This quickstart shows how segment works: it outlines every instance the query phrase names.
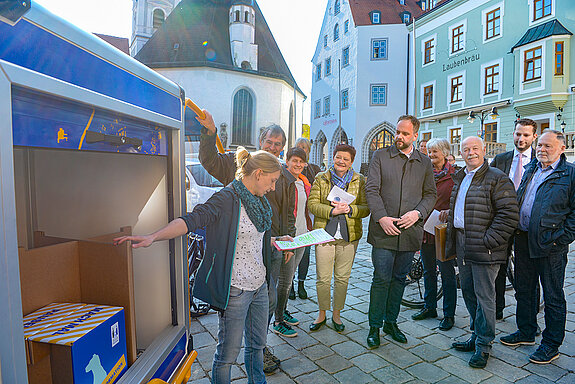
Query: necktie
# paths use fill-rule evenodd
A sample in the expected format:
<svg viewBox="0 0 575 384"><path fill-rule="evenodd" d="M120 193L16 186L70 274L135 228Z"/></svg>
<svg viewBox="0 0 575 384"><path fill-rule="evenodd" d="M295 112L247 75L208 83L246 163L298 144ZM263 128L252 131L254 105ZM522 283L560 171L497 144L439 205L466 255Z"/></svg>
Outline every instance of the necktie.
<svg viewBox="0 0 575 384"><path fill-rule="evenodd" d="M518 190L521 180L523 173L522 154L519 154L515 157L517 157L517 161L514 173L513 180L514 185L516 190Z"/></svg>

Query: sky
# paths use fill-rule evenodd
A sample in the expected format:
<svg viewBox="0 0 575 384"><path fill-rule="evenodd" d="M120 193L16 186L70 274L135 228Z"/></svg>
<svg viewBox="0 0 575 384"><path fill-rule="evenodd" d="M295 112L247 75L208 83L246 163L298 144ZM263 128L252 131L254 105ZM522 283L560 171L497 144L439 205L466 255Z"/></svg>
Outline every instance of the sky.
<svg viewBox="0 0 575 384"><path fill-rule="evenodd" d="M257 1L286 61L299 86L308 98L304 104L303 123L309 124L311 111L312 60L328 0L257 0ZM45 8L84 30L90 32L130 38L131 34L132 6L133 0L33 0Z"/></svg>

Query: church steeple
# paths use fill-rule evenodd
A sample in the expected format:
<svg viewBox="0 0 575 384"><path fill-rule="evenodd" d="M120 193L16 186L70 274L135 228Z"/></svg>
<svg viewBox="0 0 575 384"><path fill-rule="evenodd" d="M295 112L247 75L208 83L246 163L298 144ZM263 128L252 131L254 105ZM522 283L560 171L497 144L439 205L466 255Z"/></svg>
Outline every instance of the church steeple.
<svg viewBox="0 0 575 384"><path fill-rule="evenodd" d="M133 0L132 36L130 46L130 55L134 57L137 53L149 39L153 34L163 23L170 13L181 0Z"/></svg>
<svg viewBox="0 0 575 384"><path fill-rule="evenodd" d="M255 43L255 10L253 4L253 0L232 0L229 15L229 28L231 52L234 66L239 68L257 70L258 64L258 47Z"/></svg>

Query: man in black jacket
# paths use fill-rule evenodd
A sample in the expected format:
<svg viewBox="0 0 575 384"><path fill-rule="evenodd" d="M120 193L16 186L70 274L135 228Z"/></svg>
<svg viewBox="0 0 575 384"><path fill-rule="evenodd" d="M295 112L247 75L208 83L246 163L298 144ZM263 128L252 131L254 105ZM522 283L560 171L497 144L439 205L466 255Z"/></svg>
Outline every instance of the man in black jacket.
<svg viewBox="0 0 575 384"><path fill-rule="evenodd" d="M200 138L199 159L203 167L214 177L226 186L234 180L236 171L235 153L231 152L220 154L216 148L216 135L217 131L211 114L205 110L206 119L197 119L203 126ZM295 236L295 177L284 167L277 182L274 190L265 195L273 210L271 236L277 236L288 235ZM286 142L285 132L278 125L271 125L262 132L259 143L261 149L279 157ZM270 320L275 311L277 300L277 287L282 261L285 255L273 248L270 266L270 283L268 287ZM264 351L264 372L271 373L279 367L280 360L269 352L267 347ZM300 323L287 312L283 319L275 319L279 322L287 321L286 328ZM288 259L293 256L293 251L287 251L284 258Z"/></svg>
<svg viewBox="0 0 575 384"><path fill-rule="evenodd" d="M530 119L519 119L516 123L513 135L515 149L498 155L494 158L490 165L503 171L513 182L516 190L518 189L524 172L524 168L535 156L535 150L533 150L532 145L537 136L537 123ZM505 297L506 275L508 264L507 260L505 264L501 264L495 283L496 293L496 319L502 319L505 306Z"/></svg>
<svg viewBox="0 0 575 384"><path fill-rule="evenodd" d="M406 115L399 118L396 130L395 145L376 151L370 163L366 186L366 196L371 215L369 223L368 242L373 246L372 257L374 268L373 279L370 292L369 319L370 330L367 339L367 344L370 349L376 348L380 345L379 328L383 327L383 331L399 342L406 343L407 339L397 326L397 319L404 290L406 277L411 265L415 251L420 249L423 238L423 220L432 212L436 199L436 188L431 160L413 147L417 138L420 123L415 117Z"/></svg>
<svg viewBox="0 0 575 384"><path fill-rule="evenodd" d="M460 351L475 352L469 361L470 366L476 368L484 368L488 360L492 342L495 336L495 280L500 266L507 258L508 242L518 224L518 209L515 190L509 178L500 170L489 166L485 158L485 144L480 137L468 137L462 141L462 156L467 166L453 175L454 183L450 203L447 232L446 253L450 255L456 254L459 270L459 276L464 300L470 316L470 327L473 332L471 337L466 342L453 342L452 347Z"/></svg>
<svg viewBox="0 0 575 384"><path fill-rule="evenodd" d="M537 317L538 297L536 293L536 286L541 280L545 301L545 329L542 334L541 346L528 358L532 362L538 364L546 364L559 357L558 349L564 341L567 309L563 287L569 246L575 239L575 166L567 162L564 154L565 148L565 137L561 132L548 130L541 135L536 148L536 158L526 168L518 193L520 212L519 226L515 238L515 282L517 305L516 319L518 331L510 335L501 337L501 343L509 346L534 345L537 326Z"/></svg>

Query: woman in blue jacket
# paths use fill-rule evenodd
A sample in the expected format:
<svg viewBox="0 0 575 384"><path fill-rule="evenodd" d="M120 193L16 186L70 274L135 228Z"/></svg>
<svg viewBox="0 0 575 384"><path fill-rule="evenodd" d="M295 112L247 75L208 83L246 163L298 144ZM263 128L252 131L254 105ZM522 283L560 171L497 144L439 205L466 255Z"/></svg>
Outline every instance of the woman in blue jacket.
<svg viewBox="0 0 575 384"><path fill-rule="evenodd" d="M271 253L271 246L275 240L270 234L272 210L264 195L275 188L275 184L280 175L281 165L275 156L263 151L252 154L239 146L236 155L237 171L235 180L210 198L205 204L197 205L191 213L174 220L158 231L145 236L129 236L116 239L117 244L130 240L134 248L147 247L156 241L172 239L199 228L206 227L206 253L195 278L193 295L220 311L218 341L212 368L212 383L231 383L231 365L235 362L242 344L242 337L245 331L245 367L249 383L266 383L263 368L263 350L266 344L268 318L267 267ZM291 240L288 235L280 240Z"/></svg>

